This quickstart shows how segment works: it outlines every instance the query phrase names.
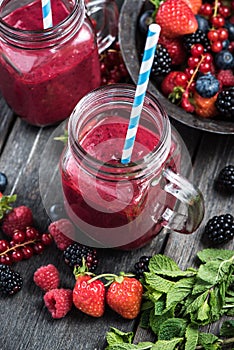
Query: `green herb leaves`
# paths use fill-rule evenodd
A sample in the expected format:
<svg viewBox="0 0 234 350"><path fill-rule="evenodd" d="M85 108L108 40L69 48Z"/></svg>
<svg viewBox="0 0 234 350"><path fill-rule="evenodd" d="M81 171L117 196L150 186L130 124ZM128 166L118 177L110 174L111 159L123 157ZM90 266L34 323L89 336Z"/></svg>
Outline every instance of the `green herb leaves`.
<svg viewBox="0 0 234 350"><path fill-rule="evenodd" d="M211 323L218 320L224 315L234 316L234 251L215 249L203 249L197 255L201 263L198 269L190 268L184 271L180 269L173 259L163 255L159 254L152 257L149 264L149 272L145 273L144 282L145 291L140 324L142 328L150 328L156 336L156 343L149 342L132 345L132 333L127 333L127 342L123 337L118 330L112 329L107 339L109 346L105 349L109 350L122 349L132 349L171 350L175 349L186 350L195 350L197 347L201 349L214 350L223 348L221 344L234 342L234 337L227 340L222 340L215 335L210 333L204 333L200 331L200 327ZM234 321L227 321L223 323L220 334L223 336L233 336L234 332ZM116 344L121 344L121 347L116 347ZM115 338L116 341L111 341Z"/></svg>

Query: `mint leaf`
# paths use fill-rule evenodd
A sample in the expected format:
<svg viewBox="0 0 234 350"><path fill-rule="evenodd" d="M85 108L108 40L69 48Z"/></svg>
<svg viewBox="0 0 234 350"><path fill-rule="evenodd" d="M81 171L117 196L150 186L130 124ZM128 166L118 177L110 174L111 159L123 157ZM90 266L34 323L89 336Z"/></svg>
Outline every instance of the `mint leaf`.
<svg viewBox="0 0 234 350"><path fill-rule="evenodd" d="M199 335L198 340L198 344L204 347L205 350L212 350L221 349L220 343L221 343L218 337L211 333L206 333L200 332Z"/></svg>
<svg viewBox="0 0 234 350"><path fill-rule="evenodd" d="M159 292L167 293L172 286L173 286L175 282L170 281L159 276L151 272L146 272L145 275L145 279L146 283L150 285L150 287L158 291Z"/></svg>
<svg viewBox="0 0 234 350"><path fill-rule="evenodd" d="M153 347L152 350L171 350L176 349L178 344L183 341L183 338L173 338L175 339L167 340L158 340Z"/></svg>
<svg viewBox="0 0 234 350"><path fill-rule="evenodd" d="M182 337L185 335L185 331L187 326L187 320L180 318L169 318L162 323L159 328L158 337L159 340L170 340L177 337Z"/></svg>
<svg viewBox="0 0 234 350"><path fill-rule="evenodd" d="M191 292L192 289L194 284L194 277L189 277L191 278L183 278L176 282L169 290L167 294L166 301L166 308L168 309L173 306L185 299Z"/></svg>
<svg viewBox="0 0 234 350"><path fill-rule="evenodd" d="M211 286L221 282L225 280L227 281L230 277L230 274L232 274L232 269L234 254L230 259L222 261L216 260L208 261L207 263L200 265L199 270L198 268L197 278L202 280L208 283L206 284Z"/></svg>
<svg viewBox="0 0 234 350"><path fill-rule="evenodd" d="M220 335L223 336L227 336L225 337L232 336L233 338L234 334L234 320L230 320L223 322L223 323L220 330Z"/></svg>
<svg viewBox="0 0 234 350"><path fill-rule="evenodd" d="M119 343L111 345L110 345L105 348L105 350L138 350L142 350L153 349L153 345L155 344L148 342L143 342L145 343L140 343L136 345L134 344L122 344L124 343L118 344Z"/></svg>
<svg viewBox="0 0 234 350"><path fill-rule="evenodd" d="M199 332L198 331L198 326L197 326L193 324L189 324L186 329L185 336L186 341L185 344L185 350L195 350L197 345Z"/></svg>
<svg viewBox="0 0 234 350"><path fill-rule="evenodd" d="M111 327L109 332L107 332L106 339L108 344L111 345L118 343L132 343L133 337L134 337L134 333L132 332L128 332L126 333L119 330L113 327Z"/></svg>
<svg viewBox="0 0 234 350"><path fill-rule="evenodd" d="M180 271L180 269L176 263L173 259L167 256L160 254L155 254L150 260L149 264L149 268L150 272L152 272L160 274L165 274L161 272L163 271Z"/></svg>
<svg viewBox="0 0 234 350"><path fill-rule="evenodd" d="M161 324L169 318L170 318L174 317L174 313L172 309L170 309L170 310L166 312L161 315L155 315L154 311L152 309L151 311L149 321L150 327L155 334L157 335L159 331Z"/></svg>
<svg viewBox="0 0 234 350"><path fill-rule="evenodd" d="M233 251L222 249L217 249L207 248L209 249L204 249L201 251L197 253L198 258L204 263L205 263L211 260L226 260L230 259L233 255Z"/></svg>

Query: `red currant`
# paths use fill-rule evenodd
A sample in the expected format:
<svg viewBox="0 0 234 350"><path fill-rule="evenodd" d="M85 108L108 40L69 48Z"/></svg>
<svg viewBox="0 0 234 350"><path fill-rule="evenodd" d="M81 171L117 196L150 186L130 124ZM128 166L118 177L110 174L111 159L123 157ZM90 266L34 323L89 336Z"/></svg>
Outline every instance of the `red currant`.
<svg viewBox="0 0 234 350"><path fill-rule="evenodd" d="M12 254L6 253L0 256L0 263L6 265L10 265L12 264L12 260L11 255Z"/></svg>
<svg viewBox="0 0 234 350"><path fill-rule="evenodd" d="M210 72L211 68L211 67L210 63L206 62L202 62L200 65L199 70L201 73L206 73Z"/></svg>
<svg viewBox="0 0 234 350"><path fill-rule="evenodd" d="M224 26L225 22L225 20L223 16L219 15L216 16L211 19L211 23L215 26L213 27L219 28Z"/></svg>
<svg viewBox="0 0 234 350"><path fill-rule="evenodd" d="M0 239L0 253L4 252L9 248L9 244L7 240L2 239L1 241Z"/></svg>
<svg viewBox="0 0 234 350"><path fill-rule="evenodd" d="M185 69L185 74L190 78L194 73L194 69L193 68L189 68L189 67Z"/></svg>
<svg viewBox="0 0 234 350"><path fill-rule="evenodd" d="M228 30L224 28L219 28L218 31L219 40L223 41L228 39Z"/></svg>
<svg viewBox="0 0 234 350"><path fill-rule="evenodd" d="M33 249L36 254L39 254L43 252L45 248L44 244L41 242L37 242L33 245Z"/></svg>
<svg viewBox="0 0 234 350"><path fill-rule="evenodd" d="M30 246L24 246L23 248L22 246L22 251L24 259L28 259L32 257L34 252L33 248Z"/></svg>
<svg viewBox="0 0 234 350"><path fill-rule="evenodd" d="M185 88L187 84L188 79L188 75L184 72L178 72L175 78L175 82L176 86L180 86Z"/></svg>
<svg viewBox="0 0 234 350"><path fill-rule="evenodd" d="M222 49L223 48L222 43L221 41L217 41L211 44L211 49L212 51L218 53L216 52L220 52Z"/></svg>
<svg viewBox="0 0 234 350"><path fill-rule="evenodd" d="M47 246L51 244L52 244L53 240L53 238L50 233L44 233L43 235L42 233L41 239L42 243Z"/></svg>
<svg viewBox="0 0 234 350"><path fill-rule="evenodd" d="M198 43L199 44L194 44L191 49L191 53L193 57L199 57L203 54L204 50L204 49L203 45L202 45Z"/></svg>
<svg viewBox="0 0 234 350"><path fill-rule="evenodd" d="M36 239L39 235L38 231L33 227L27 227L25 232L27 240L32 240Z"/></svg>
<svg viewBox="0 0 234 350"><path fill-rule="evenodd" d="M231 12L229 7L224 5L220 5L219 10L219 14L225 18L229 17L231 14Z"/></svg>
<svg viewBox="0 0 234 350"><path fill-rule="evenodd" d="M195 68L198 64L200 60L198 57L189 57L188 62L188 66L192 68Z"/></svg>
<svg viewBox="0 0 234 350"><path fill-rule="evenodd" d="M209 16L208 17L212 15L213 9L211 5L212 4L206 3L201 5L199 13L205 16Z"/></svg>
<svg viewBox="0 0 234 350"><path fill-rule="evenodd" d="M206 53L204 54L204 58L203 62L205 62L209 63L213 62L213 57L211 53Z"/></svg>
<svg viewBox="0 0 234 350"><path fill-rule="evenodd" d="M12 237L13 242L17 244L23 243L25 240L25 232L20 230L15 230Z"/></svg>
<svg viewBox="0 0 234 350"><path fill-rule="evenodd" d="M217 30L210 30L207 35L208 39L212 42L215 42L219 40L219 35Z"/></svg>
<svg viewBox="0 0 234 350"><path fill-rule="evenodd" d="M23 250L17 249L13 251L12 251L11 255L13 263L14 262L18 262L22 260L23 260L24 256L23 252L21 251Z"/></svg>

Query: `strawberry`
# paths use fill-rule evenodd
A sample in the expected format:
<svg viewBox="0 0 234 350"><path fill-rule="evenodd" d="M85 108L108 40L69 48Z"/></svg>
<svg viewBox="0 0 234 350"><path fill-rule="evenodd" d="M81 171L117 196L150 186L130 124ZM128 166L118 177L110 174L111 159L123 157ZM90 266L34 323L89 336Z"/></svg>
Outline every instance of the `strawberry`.
<svg viewBox="0 0 234 350"><path fill-rule="evenodd" d="M195 15L198 14L199 11L202 4L202 0L183 0L191 9L192 11Z"/></svg>
<svg viewBox="0 0 234 350"><path fill-rule="evenodd" d="M158 43L162 44L167 50L171 58L172 62L173 65L177 65L181 64L185 61L186 53L184 49L183 42L182 44L181 38L168 38L164 36L160 35Z"/></svg>
<svg viewBox="0 0 234 350"><path fill-rule="evenodd" d="M141 304L143 292L143 287L141 283L137 279L122 275L120 276L116 276L115 281L111 283L107 292L106 299L109 306L115 311L123 317L127 319L133 319L137 317L140 311Z"/></svg>
<svg viewBox="0 0 234 350"><path fill-rule="evenodd" d="M172 93L174 89L177 85L176 80L177 74L178 76L179 71L172 71L166 75L162 82L161 87L162 93L167 97Z"/></svg>
<svg viewBox="0 0 234 350"><path fill-rule="evenodd" d="M194 33L198 28L198 24L194 14L187 4L182 0L167 0L161 4L157 12L155 20L157 24L161 25L161 34L169 38L174 38L182 35Z"/></svg>
<svg viewBox="0 0 234 350"><path fill-rule="evenodd" d="M203 118L213 118L216 114L217 116L217 110L215 106L215 102L217 98L218 94L218 93L212 97L210 98L204 98L200 96L196 91L193 96L193 104L195 108L195 113L199 116Z"/></svg>
<svg viewBox="0 0 234 350"><path fill-rule="evenodd" d="M88 315L95 317L100 317L104 314L105 306L105 287L102 281L96 279L92 281L91 273L85 272L84 265L80 268L76 269L74 273L76 278L76 282L73 291L73 302L77 309Z"/></svg>
<svg viewBox="0 0 234 350"><path fill-rule="evenodd" d="M20 230L24 230L28 226L32 226L33 222L33 217L32 212L30 208L26 206L20 206L13 209L8 213L5 214L2 221L2 228L3 232L11 237L12 237L14 232L16 229Z"/></svg>

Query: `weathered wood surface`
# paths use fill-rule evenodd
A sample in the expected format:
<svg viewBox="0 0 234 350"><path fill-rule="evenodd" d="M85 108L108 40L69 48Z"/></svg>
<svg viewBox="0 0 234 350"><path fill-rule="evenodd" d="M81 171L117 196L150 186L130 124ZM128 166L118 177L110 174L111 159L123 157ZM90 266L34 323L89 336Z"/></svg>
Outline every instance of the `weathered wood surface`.
<svg viewBox="0 0 234 350"><path fill-rule="evenodd" d="M105 346L105 334L111 325L126 331L137 328L137 321L128 321L123 319L107 309L104 316L98 320L84 315L74 308L63 320L53 320L46 309L43 302L43 295L33 282L33 273L41 265L52 263L57 266L61 274L61 286L73 288L74 280L68 268L63 261L62 253L53 245L40 256L35 256L29 260L17 263L16 269L21 273L24 279L24 283L22 291L13 297L1 300L1 312L0 321L1 325L0 342L0 349L4 350L59 349L67 350L74 349L102 350ZM205 222L214 215L228 212L233 214L234 198L222 195L216 192L213 187L214 179L223 166L233 162L234 152L234 136L217 135L198 131L172 121L186 143L193 161L194 183L202 190L206 205L206 211L203 223L196 233L188 236L171 233L167 235L162 232L151 244L139 250L130 252L121 252L113 250L103 250L99 251L100 259L100 264L97 272L117 272L121 270L130 271L134 264L141 255L162 252L174 258L183 269L195 264L195 253L204 247L201 238ZM50 221L42 205L39 189L38 171L40 166L40 158L47 141L54 129L53 127L42 129L30 126L12 115L3 102L1 106L5 112L0 122L1 137L0 170L8 175L9 182L6 193L18 193L18 204L26 204L32 208L36 224L41 231L45 231ZM146 334L139 328L136 334L136 341L144 339ZM234 246L233 240L224 247L232 250ZM217 332L220 325L216 324L210 328Z"/></svg>

